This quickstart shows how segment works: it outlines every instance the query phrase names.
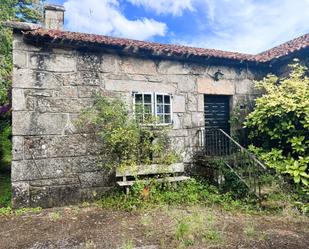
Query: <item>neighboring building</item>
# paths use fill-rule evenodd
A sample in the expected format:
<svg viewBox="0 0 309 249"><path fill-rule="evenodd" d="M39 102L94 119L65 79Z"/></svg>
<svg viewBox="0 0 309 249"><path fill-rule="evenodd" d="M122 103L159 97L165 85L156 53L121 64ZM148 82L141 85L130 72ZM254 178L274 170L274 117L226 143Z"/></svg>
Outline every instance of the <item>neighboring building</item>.
<svg viewBox="0 0 309 249"><path fill-rule="evenodd" d="M82 109L92 105L95 93L100 92L113 93L127 102L132 111L135 102L142 103L149 113L158 116L161 124L171 126L170 136L176 149L181 153L185 162L190 162L195 133L193 128L202 126L230 129L229 118L234 106L238 106L243 113L259 93L254 90L253 81L261 78L270 72L284 74L288 65L295 56L308 65L309 45L309 34L257 55L252 55L208 49L162 44L96 35L62 31L64 8L57 6L47 6L45 13L45 28L32 24L11 22L6 24L14 29L13 54L14 67L13 72L12 105L13 109L13 151L12 174L13 203L14 207L29 206L38 206L47 207L74 203L100 196L114 185L114 173L101 168L95 162L96 147L88 137L77 133L74 123Z"/></svg>

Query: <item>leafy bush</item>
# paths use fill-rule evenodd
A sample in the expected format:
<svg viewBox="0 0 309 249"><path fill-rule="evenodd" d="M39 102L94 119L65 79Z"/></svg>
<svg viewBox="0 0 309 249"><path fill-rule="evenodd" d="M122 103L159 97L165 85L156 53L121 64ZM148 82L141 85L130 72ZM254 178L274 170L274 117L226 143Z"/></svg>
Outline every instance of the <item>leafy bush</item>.
<svg viewBox="0 0 309 249"><path fill-rule="evenodd" d="M0 77L0 106L7 103L9 99L8 94L11 84L12 58L12 30L4 26L2 22L9 20L15 20L27 22L37 22L42 19L43 8L44 0L24 0L20 1L16 0L1 0L0 13Z"/></svg>
<svg viewBox="0 0 309 249"><path fill-rule="evenodd" d="M308 165L309 161L309 79L306 75L307 68L296 63L291 66L291 72L287 78L280 79L273 75L269 75L263 80L257 83L257 87L264 90L265 94L256 100L256 105L255 110L248 115L245 124L250 130L250 139L254 142L250 147L251 151L255 152L268 166L275 169L279 173L289 177L296 185L306 192L309 192L309 183L308 185L309 173Z"/></svg>
<svg viewBox="0 0 309 249"><path fill-rule="evenodd" d="M0 165L0 171L5 169L8 168L9 168L11 161L12 157L11 152L12 148L11 139L11 128L10 121L7 119L3 119L5 120L0 119Z"/></svg>
<svg viewBox="0 0 309 249"><path fill-rule="evenodd" d="M101 162L104 167L113 168L117 167L123 169L130 167L133 168L139 165L159 164L166 165L176 162L179 159L177 153L170 147L170 143L167 134L167 128L160 126L153 126L151 120L146 124L140 125L134 117L130 115L124 103L119 98L110 98L102 96L97 96L94 106L86 110L84 110L79 121L79 127L86 132L91 131L99 148L99 158L102 158Z"/></svg>

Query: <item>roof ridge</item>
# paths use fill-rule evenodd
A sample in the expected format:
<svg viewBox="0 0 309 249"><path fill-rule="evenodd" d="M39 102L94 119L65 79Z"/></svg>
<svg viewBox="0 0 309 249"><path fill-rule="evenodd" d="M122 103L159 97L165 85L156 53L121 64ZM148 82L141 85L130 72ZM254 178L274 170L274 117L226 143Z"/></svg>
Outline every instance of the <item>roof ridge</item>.
<svg viewBox="0 0 309 249"><path fill-rule="evenodd" d="M178 44L168 44L124 38L120 38L111 36L83 33L79 32L65 31L40 28L32 31L25 32L26 35L36 37L49 38L53 40L68 40L72 42L76 42L80 41L88 43L96 43L106 45L122 47L126 50L132 49L134 51L142 50L146 51L151 52L152 55L164 55L170 57L175 56L179 56L187 58L191 56L204 57L224 58L229 59L250 61L254 61L253 59L254 55L237 52L226 51L222 50L206 48L202 48L194 47Z"/></svg>
<svg viewBox="0 0 309 249"><path fill-rule="evenodd" d="M110 46L119 47L126 51L131 49L133 53L138 53L139 49L158 56L163 55L167 57L180 57L187 58L193 56L193 57L220 58L235 60L255 62L267 62L287 55L309 46L309 33L303 35L257 54L251 54L207 48L201 48L178 44L168 44L124 38L102 35L77 32L56 30L50 29L45 29L37 25L14 22L7 22L6 25L12 28L19 29L27 32L23 33L29 37L47 38L53 41L58 40L67 40L73 42L95 43Z"/></svg>
<svg viewBox="0 0 309 249"><path fill-rule="evenodd" d="M264 51L255 55L255 58L259 61L267 61L284 56L285 55L292 53L304 48L309 47L309 32L305 34L300 36L286 42L274 47Z"/></svg>
<svg viewBox="0 0 309 249"><path fill-rule="evenodd" d="M64 33L76 34L94 36L106 37L107 39L116 40L123 40L130 41L138 43L146 43L150 44L166 46L171 47L175 46L185 48L197 49L204 50L214 50L222 52L226 52L231 53L245 55L249 56L253 56L256 54L252 54L234 51L217 49L207 48L197 47L186 45L170 43L165 43L149 41L137 40L139 39L125 38L120 37L105 35L100 35L96 34L79 32L73 31L53 30L49 29L50 33L54 33L52 32L59 33L61 32ZM48 29L40 28L42 27L38 28L42 30L46 30Z"/></svg>

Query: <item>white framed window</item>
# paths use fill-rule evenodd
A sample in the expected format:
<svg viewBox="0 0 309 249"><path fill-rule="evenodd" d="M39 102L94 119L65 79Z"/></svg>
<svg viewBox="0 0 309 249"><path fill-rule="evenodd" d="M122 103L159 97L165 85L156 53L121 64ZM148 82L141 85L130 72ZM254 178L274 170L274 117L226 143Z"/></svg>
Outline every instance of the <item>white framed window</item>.
<svg viewBox="0 0 309 249"><path fill-rule="evenodd" d="M172 95L164 93L160 93L138 92L134 92L133 95L134 114L139 123L145 123L155 117L155 125L165 125L172 124Z"/></svg>
<svg viewBox="0 0 309 249"><path fill-rule="evenodd" d="M168 94L156 93L155 94L155 115L157 119L159 124L171 124L172 122L172 96Z"/></svg>
<svg viewBox="0 0 309 249"><path fill-rule="evenodd" d="M151 93L134 93L134 111L136 119L141 123L145 123L146 121L151 119L154 111L153 110L153 94Z"/></svg>

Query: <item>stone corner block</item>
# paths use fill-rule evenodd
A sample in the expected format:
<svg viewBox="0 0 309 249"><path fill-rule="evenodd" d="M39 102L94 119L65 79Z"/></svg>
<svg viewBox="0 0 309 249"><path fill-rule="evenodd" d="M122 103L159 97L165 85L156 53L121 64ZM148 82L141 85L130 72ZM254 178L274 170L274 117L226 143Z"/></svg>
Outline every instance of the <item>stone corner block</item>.
<svg viewBox="0 0 309 249"><path fill-rule="evenodd" d="M12 204L13 208L17 208L28 207L30 206L30 198L29 183L27 182L12 182Z"/></svg>
<svg viewBox="0 0 309 249"><path fill-rule="evenodd" d="M24 90L22 89L13 88L12 91L12 107L13 111L18 111L27 109L26 108L26 103L25 99Z"/></svg>
<svg viewBox="0 0 309 249"><path fill-rule="evenodd" d="M24 154L23 148L24 140L23 136L13 136L12 139L12 154L13 160L21 160L23 159L23 152ZM14 161L11 163L13 164Z"/></svg>

